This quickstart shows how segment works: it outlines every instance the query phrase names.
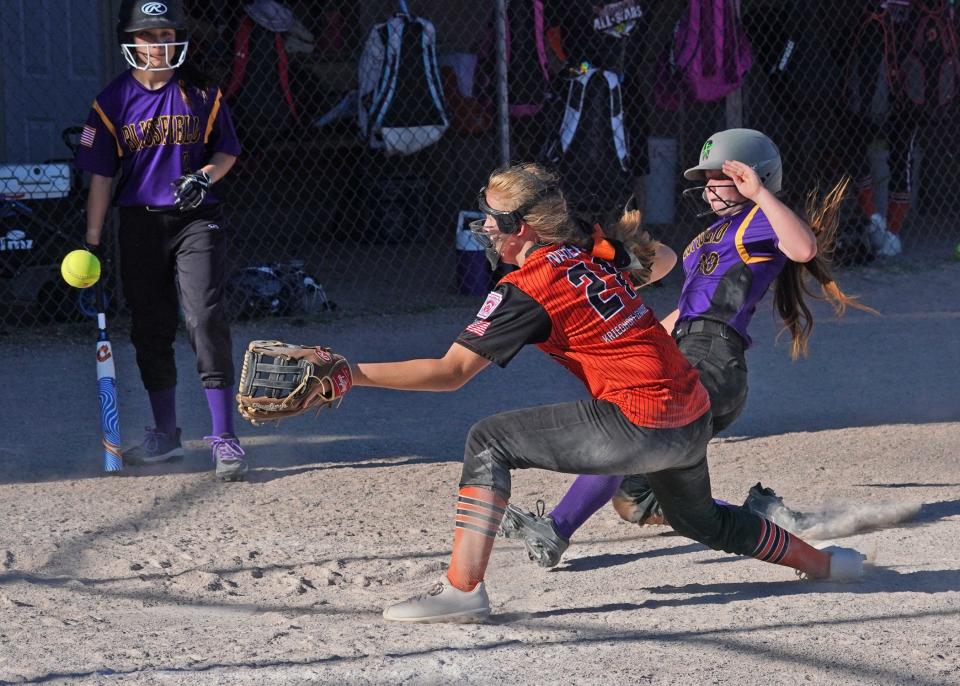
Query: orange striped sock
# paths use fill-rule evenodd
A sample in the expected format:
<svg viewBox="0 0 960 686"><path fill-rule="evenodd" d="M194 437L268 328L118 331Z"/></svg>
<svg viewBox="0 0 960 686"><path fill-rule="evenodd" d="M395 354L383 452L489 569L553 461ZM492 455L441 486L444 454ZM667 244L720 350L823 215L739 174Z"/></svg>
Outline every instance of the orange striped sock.
<svg viewBox="0 0 960 686"><path fill-rule="evenodd" d="M887 210L887 227L890 232L896 234L900 232L909 209L909 202L910 198L909 194L891 193L890 199Z"/></svg>
<svg viewBox="0 0 960 686"><path fill-rule="evenodd" d="M830 568L830 555L814 548L801 539L769 521L761 518L762 527L758 544L752 555L757 559L775 564L791 567L805 573L814 578L825 578L829 576Z"/></svg>
<svg viewBox="0 0 960 686"><path fill-rule="evenodd" d="M460 489L456 513L453 549L447 575L451 585L463 591L470 592L483 580L494 542L507 502L491 489L474 486L465 486Z"/></svg>

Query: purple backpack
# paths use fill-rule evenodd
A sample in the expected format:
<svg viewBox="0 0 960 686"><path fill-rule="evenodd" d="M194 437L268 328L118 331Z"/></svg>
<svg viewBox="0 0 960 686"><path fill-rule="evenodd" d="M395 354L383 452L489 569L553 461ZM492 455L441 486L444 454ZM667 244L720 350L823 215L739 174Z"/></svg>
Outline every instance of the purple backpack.
<svg viewBox="0 0 960 686"><path fill-rule="evenodd" d="M675 26L673 40L662 60L654 89L657 107L673 111L696 102L712 102L721 99L741 86L744 76L752 65L752 51L734 3L729 0L689 0L688 9Z"/></svg>

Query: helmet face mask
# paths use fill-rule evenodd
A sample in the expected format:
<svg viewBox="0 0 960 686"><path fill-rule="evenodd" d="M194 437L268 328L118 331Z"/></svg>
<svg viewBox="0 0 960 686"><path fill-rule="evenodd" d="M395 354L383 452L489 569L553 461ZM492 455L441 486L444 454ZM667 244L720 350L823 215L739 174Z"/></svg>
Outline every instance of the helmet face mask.
<svg viewBox="0 0 960 686"><path fill-rule="evenodd" d="M498 266L501 258L499 250L506 237L517 233L520 229L523 222L523 213L529 210L535 200L513 211L496 210L489 205L486 200L486 187L482 187L478 193L477 200L478 207L484 214L493 218L496 224L496 230L486 226L486 220L477 220L470 223L470 230L480 245L484 247L486 258L494 271Z"/></svg>
<svg viewBox="0 0 960 686"><path fill-rule="evenodd" d="M168 43L145 43L121 42L120 47L125 60L132 68L144 71L164 71L178 68L184 63L187 53L188 41L177 41ZM149 57L144 64L138 58L143 50L149 54L154 48L163 48L165 56L160 65L151 66Z"/></svg>
<svg viewBox="0 0 960 686"><path fill-rule="evenodd" d="M506 238L508 234L501 232L497 233L499 229L494 229L486 226L486 220L475 220L470 222L469 227L471 233L479 245L483 247L486 259L490 265L492 270L496 270L499 265L501 257L499 251L499 247Z"/></svg>
<svg viewBox="0 0 960 686"><path fill-rule="evenodd" d="M750 201L745 199L735 202L721 196L716 189L723 188L731 188L736 189L736 185L732 182L725 184L719 184L695 186L682 190L682 196L685 202L695 211L697 219L714 214L721 216L735 213L728 210L737 210ZM718 209L714 209L713 199L724 205ZM707 206L706 210L702 207L705 202Z"/></svg>

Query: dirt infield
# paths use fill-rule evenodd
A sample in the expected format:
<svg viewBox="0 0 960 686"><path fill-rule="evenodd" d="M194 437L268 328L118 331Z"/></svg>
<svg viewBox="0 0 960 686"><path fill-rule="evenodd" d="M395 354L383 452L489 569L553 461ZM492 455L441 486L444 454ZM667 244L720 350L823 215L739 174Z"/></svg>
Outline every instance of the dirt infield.
<svg viewBox="0 0 960 686"><path fill-rule="evenodd" d="M185 462L107 477L100 474L91 342L0 340L6 369L0 473L0 683L260 684L264 683L733 684L959 684L960 671L960 263L916 264L905 261L843 273L842 286L882 312L881 318L854 311L838 322L820 308L810 359L791 364L766 300L755 318L748 406L739 421L709 448L714 494L736 502L760 479L801 509L920 508L910 522L832 539L865 552L873 562L864 581L852 584L799 581L790 570L718 553L656 527L636 528L605 508L582 529L559 568L548 571L531 566L515 542L498 540L487 579L495 614L487 625L388 625L379 617L384 605L426 589L447 564L463 439L471 423L498 410L582 397L578 382L535 350L526 350L505 371L491 368L455 394L416 394L356 389L337 411L268 428L238 427L256 468L247 484L218 484L210 476L206 410L185 342L179 349L181 422L189 451ZM440 355L474 312L460 307L421 314L352 318L307 328L267 321L235 328L236 353L252 337L328 344L351 359L375 360ZM128 342L116 342L123 433L128 443L150 419ZM530 508L539 496L554 504L571 477L532 471L514 474L514 501ZM667 314L678 293L673 281L646 297L658 314Z"/></svg>

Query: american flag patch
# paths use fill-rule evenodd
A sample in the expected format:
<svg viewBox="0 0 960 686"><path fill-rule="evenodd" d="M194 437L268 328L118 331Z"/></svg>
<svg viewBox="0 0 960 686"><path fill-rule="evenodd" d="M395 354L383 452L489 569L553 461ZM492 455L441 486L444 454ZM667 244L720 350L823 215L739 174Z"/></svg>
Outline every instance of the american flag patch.
<svg viewBox="0 0 960 686"><path fill-rule="evenodd" d="M482 320L478 320L468 326L464 329L478 336L483 336L491 323L488 321Z"/></svg>
<svg viewBox="0 0 960 686"><path fill-rule="evenodd" d="M89 148L93 147L96 131L94 128L88 125L84 125L79 141L81 145Z"/></svg>

